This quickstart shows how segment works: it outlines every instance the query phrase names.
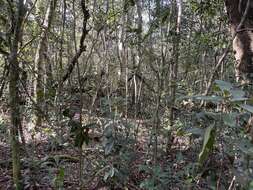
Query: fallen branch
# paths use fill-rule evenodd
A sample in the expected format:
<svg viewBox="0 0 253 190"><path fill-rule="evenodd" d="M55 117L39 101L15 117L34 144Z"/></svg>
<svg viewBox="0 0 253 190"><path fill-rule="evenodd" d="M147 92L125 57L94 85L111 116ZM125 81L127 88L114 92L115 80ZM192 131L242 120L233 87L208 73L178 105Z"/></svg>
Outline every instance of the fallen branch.
<svg viewBox="0 0 253 190"><path fill-rule="evenodd" d="M48 156L40 160L33 160L33 162L40 166L40 165L44 164L49 165L54 163L63 161L66 162L70 162L75 163L79 162L79 159L76 157L71 156L67 155L56 155L54 156ZM0 160L0 167L4 168L10 168L12 165L12 159L7 159L9 160ZM30 163L30 161L23 159L21 159L21 167L23 168L27 167L27 163Z"/></svg>

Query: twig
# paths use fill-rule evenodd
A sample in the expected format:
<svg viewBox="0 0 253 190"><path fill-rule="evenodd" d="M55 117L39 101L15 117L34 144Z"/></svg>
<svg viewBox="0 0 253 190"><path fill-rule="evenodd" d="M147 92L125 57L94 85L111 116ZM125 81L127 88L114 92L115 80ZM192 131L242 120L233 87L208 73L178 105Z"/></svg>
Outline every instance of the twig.
<svg viewBox="0 0 253 190"><path fill-rule="evenodd" d="M228 190L232 190L232 188L233 188L236 177L234 176L229 186Z"/></svg>

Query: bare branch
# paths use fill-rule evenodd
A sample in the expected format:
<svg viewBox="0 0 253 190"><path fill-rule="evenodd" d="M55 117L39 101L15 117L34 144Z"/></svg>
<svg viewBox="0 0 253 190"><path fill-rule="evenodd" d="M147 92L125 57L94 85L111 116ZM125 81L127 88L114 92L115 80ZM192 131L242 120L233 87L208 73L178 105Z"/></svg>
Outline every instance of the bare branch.
<svg viewBox="0 0 253 190"><path fill-rule="evenodd" d="M86 46L84 45L84 41L88 33L87 26L87 22L90 16L88 9L86 7L85 0L82 0L81 2L81 6L84 18L83 17L83 22L82 35L81 35L79 48L78 50L71 60L71 61L68 67L67 71L63 77L61 82L63 83L68 79L72 72L75 66L78 61L79 58L84 51L86 51Z"/></svg>

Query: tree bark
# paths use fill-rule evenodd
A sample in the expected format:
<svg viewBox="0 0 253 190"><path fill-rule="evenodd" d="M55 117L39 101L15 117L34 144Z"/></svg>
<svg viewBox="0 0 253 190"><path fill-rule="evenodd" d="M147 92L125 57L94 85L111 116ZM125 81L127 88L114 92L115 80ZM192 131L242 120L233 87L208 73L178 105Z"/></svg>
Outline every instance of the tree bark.
<svg viewBox="0 0 253 190"><path fill-rule="evenodd" d="M20 73L19 66L18 55L19 43L21 42L22 36L22 24L24 16L24 4L23 0L19 0L17 3L17 12L15 20L13 20L14 26L14 30L13 39L11 43L10 54L8 58L9 64L9 81L10 79L9 86L10 105L11 113L11 126L10 133L11 137L12 159L13 178L15 189L22 189L22 185L20 167L20 149L19 136L18 131L21 126L21 119L19 105L19 89L18 85L19 77L19 71Z"/></svg>
<svg viewBox="0 0 253 190"><path fill-rule="evenodd" d="M175 35L173 39L173 48L172 57L173 57L170 70L171 74L171 97L170 114L170 118L169 118L171 128L174 124L175 116L175 112L174 108L176 99L177 83L178 77L178 70L180 51L181 33L181 29L182 9L182 1L180 0L175 0L176 5L176 9L177 13L176 22ZM167 152L169 151L171 144L172 139L171 137L171 133L170 130L168 134L167 145Z"/></svg>
<svg viewBox="0 0 253 190"><path fill-rule="evenodd" d="M46 58L44 54L46 53L47 49L47 36L49 32L53 18L54 11L56 7L57 1L58 0L51 0L47 9L44 22L42 28L41 38L40 38L35 57L35 79L34 92L37 105L41 108L43 105L44 95L43 88L44 68L44 59ZM42 117L39 111L36 111L36 115L35 124L37 126L41 126L42 122Z"/></svg>
<svg viewBox="0 0 253 190"><path fill-rule="evenodd" d="M250 0L225 0L225 4L227 11L229 19L231 33L234 37L233 42L233 51L236 60L235 65L235 72L237 81L240 81L244 83L248 83L253 81L253 40L253 2Z"/></svg>

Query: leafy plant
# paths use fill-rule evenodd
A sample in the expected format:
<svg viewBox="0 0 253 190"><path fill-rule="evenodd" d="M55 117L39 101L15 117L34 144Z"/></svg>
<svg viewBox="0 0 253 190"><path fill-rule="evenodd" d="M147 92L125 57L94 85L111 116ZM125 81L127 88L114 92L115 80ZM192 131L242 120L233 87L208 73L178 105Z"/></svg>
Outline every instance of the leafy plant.
<svg viewBox="0 0 253 190"><path fill-rule="evenodd" d="M64 189L64 178L65 174L64 169L63 167L60 167L57 172L57 174L53 180L54 185L56 189L60 190Z"/></svg>
<svg viewBox="0 0 253 190"><path fill-rule="evenodd" d="M144 172L150 177L148 177L143 181L141 182L140 187L148 190L161 190L165 188L169 181L168 178L169 175L168 172L164 171L160 166L156 166L150 167L145 165L141 165L139 168L139 170Z"/></svg>
<svg viewBox="0 0 253 190"><path fill-rule="evenodd" d="M69 125L71 128L70 132L71 134L74 138L74 144L75 146L81 148L84 143L88 144L90 140L88 133L89 129L96 127L96 123L92 123L82 126L80 122L71 119L69 122Z"/></svg>

